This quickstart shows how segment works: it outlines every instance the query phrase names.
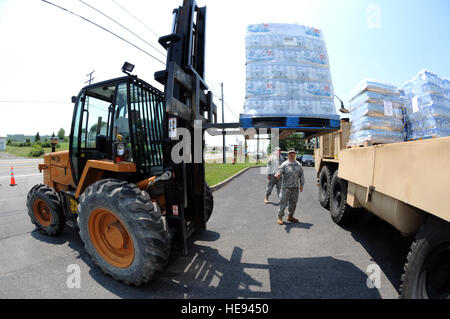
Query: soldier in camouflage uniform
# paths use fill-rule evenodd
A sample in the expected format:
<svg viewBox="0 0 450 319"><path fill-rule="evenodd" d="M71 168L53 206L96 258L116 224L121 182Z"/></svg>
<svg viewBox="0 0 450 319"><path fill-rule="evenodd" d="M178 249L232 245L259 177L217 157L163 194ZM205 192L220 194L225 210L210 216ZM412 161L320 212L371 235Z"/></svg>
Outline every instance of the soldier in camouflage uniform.
<svg viewBox="0 0 450 319"><path fill-rule="evenodd" d="M279 197L280 199L281 182L280 180L275 178L275 174L278 168L283 162L283 160L281 156L281 148L277 147L272 155L269 160L267 167L267 175L268 183L266 189L266 195L264 201L266 205L269 201L269 197L274 187L275 186L276 186L278 198Z"/></svg>
<svg viewBox="0 0 450 319"><path fill-rule="evenodd" d="M296 151L293 149L289 149L288 154L288 159L279 167L275 176L278 179L282 178L281 195L277 221L279 225L283 225L283 218L286 207L288 207L288 216L287 221L292 222L298 222L298 219L294 218L293 216L295 212L296 206L298 200L299 192L302 192L305 181L303 170L301 164L296 159Z"/></svg>

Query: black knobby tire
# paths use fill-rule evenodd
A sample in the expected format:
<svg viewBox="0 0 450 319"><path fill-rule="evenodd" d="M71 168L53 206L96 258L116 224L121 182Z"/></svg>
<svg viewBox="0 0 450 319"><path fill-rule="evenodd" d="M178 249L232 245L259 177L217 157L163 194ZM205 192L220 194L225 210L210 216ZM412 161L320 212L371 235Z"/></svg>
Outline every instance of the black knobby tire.
<svg viewBox="0 0 450 319"><path fill-rule="evenodd" d="M207 223L212 214L214 206L214 201L212 192L208 184L205 181L205 209L206 221Z"/></svg>
<svg viewBox="0 0 450 319"><path fill-rule="evenodd" d="M332 219L336 224L341 225L345 225L353 219L355 210L347 204L347 181L342 179L338 177L338 170L336 170L333 175L331 182L330 191L330 211Z"/></svg>
<svg viewBox="0 0 450 319"><path fill-rule="evenodd" d="M319 201L322 207L323 207L327 209L329 208L331 179L332 179L331 174L329 167L325 165L322 168L319 175Z"/></svg>
<svg viewBox="0 0 450 319"><path fill-rule="evenodd" d="M37 184L29 192L27 196L27 204L28 214L33 224L35 224L37 230L44 234L51 236L57 235L65 228L65 217L61 201L59 196L53 188L43 184ZM49 222L46 226L38 219L35 213L35 205L36 201L40 201L44 203L49 211Z"/></svg>
<svg viewBox="0 0 450 319"><path fill-rule="evenodd" d="M97 182L88 187L85 192L81 195L78 208L78 224L81 238L87 251L96 265L100 267L102 271L125 284L137 286L154 279L158 273L163 271L169 260L171 248L171 242L167 224L160 211L152 201L148 193L142 191L135 185L120 180L106 179ZM103 258L93 244L89 230L89 220L92 213L99 208L106 209L114 214L128 231L134 246L134 257L131 264L125 268L116 267Z"/></svg>
<svg viewBox="0 0 450 319"><path fill-rule="evenodd" d="M413 242L404 267L404 273L402 276L402 283L400 287L400 298L405 299L429 299L450 298L450 223L431 215L423 226L417 232L415 241Z"/></svg>

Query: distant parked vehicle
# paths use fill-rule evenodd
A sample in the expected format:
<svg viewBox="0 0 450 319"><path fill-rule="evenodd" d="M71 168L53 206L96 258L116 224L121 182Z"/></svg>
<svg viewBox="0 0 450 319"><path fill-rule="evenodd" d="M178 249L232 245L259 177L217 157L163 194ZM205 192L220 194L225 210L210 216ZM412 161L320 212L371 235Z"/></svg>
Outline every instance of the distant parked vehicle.
<svg viewBox="0 0 450 319"><path fill-rule="evenodd" d="M282 151L281 154L282 160L285 161L288 159L288 153L286 151Z"/></svg>
<svg viewBox="0 0 450 319"><path fill-rule="evenodd" d="M302 166L309 166L314 167L315 165L314 158L313 156L308 154L303 154L301 158L301 162Z"/></svg>

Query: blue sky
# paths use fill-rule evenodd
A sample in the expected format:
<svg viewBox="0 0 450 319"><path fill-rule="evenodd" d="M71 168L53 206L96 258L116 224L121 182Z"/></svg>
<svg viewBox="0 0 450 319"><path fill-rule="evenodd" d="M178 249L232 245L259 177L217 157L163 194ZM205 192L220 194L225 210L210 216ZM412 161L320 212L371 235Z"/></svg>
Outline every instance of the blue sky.
<svg viewBox="0 0 450 319"><path fill-rule="evenodd" d="M325 7L330 6L328 11L317 15L317 20L323 27L329 54L332 74L336 94L340 95L345 99L349 98L351 88L364 78L373 78L398 85L410 79L422 69L428 69L444 77L450 77L450 0L432 0L428 1L412 0L382 1L323 1ZM369 28L370 13L366 9L372 4L378 5L380 14L380 28Z"/></svg>
<svg viewBox="0 0 450 319"><path fill-rule="evenodd" d="M450 0L421 1L417 0L316 0L312 1L290 0L198 0L199 5L208 5L206 51L206 79L217 95L220 91L219 82L224 82L226 107L225 114L226 121L237 121L238 114L242 112L245 95L245 31L248 24L267 22L299 23L323 29L328 50L335 93L346 102L350 97L350 91L357 83L366 78L374 78L399 86L423 69L428 69L444 77L450 77ZM38 0L0 0L0 101L47 101L55 103L0 103L0 112L6 112L10 117L0 116L0 132L34 134L38 130L43 134L49 134L63 126L69 132L73 107L69 98L80 90L89 72L95 70L96 81L121 76L120 67L126 59L136 65L136 73L145 80L158 86L153 80L153 73L165 67L147 56L108 34L83 21ZM117 0L160 35L169 34L172 22L172 9L180 5L183 0ZM109 14L156 46L157 38L133 19L122 12L110 0L85 0L90 4ZM155 54L154 50L77 1L71 0L52 0L56 3L79 13L111 29ZM51 118L41 114L52 114Z"/></svg>

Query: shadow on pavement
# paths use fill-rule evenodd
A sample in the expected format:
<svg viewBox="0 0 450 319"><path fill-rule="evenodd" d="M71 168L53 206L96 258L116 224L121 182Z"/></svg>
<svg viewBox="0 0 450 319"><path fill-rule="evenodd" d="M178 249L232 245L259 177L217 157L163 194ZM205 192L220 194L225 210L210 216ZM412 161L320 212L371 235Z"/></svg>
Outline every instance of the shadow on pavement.
<svg viewBox="0 0 450 319"><path fill-rule="evenodd" d="M105 275L91 262L86 254L79 255L92 267L90 274L95 281L114 294L122 298L295 298L381 298L377 290L367 288L366 281L368 276L351 263L329 257L276 259L268 259L266 264L247 263L243 261L244 251L239 247L234 247L230 259L219 254L217 249L202 245L197 242L217 240L220 236L217 232L206 231L195 235L190 244L189 256L173 256L167 268L156 280L140 287L129 287ZM270 283L268 287L264 287L259 275L270 277Z"/></svg>
<svg viewBox="0 0 450 319"><path fill-rule="evenodd" d="M79 238L78 234L78 230L71 229L70 227L66 226L62 232L56 236L49 236L40 232L37 228L31 232L31 236L40 241L49 244L58 245L62 245L68 242L71 247L75 249L77 249L71 246L74 242L76 243ZM81 247L82 247L82 243L81 245L77 245Z"/></svg>
<svg viewBox="0 0 450 319"><path fill-rule="evenodd" d="M403 267L411 245L414 239L413 236L405 237L397 230L392 226L371 213L366 211L362 211L360 216L358 216L352 223L342 228L349 231L354 239L361 244L371 257L374 262L378 264L398 293L401 282L401 276L403 272Z"/></svg>
<svg viewBox="0 0 450 319"><path fill-rule="evenodd" d="M292 223L286 222L284 223L285 229L285 231L288 233L290 233L291 229L299 228L302 229L306 229L308 230L314 225L310 223L305 223L301 222L297 223Z"/></svg>
<svg viewBox="0 0 450 319"><path fill-rule="evenodd" d="M268 202L267 204L275 207L279 207L279 202Z"/></svg>

